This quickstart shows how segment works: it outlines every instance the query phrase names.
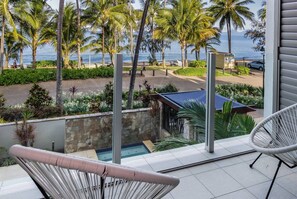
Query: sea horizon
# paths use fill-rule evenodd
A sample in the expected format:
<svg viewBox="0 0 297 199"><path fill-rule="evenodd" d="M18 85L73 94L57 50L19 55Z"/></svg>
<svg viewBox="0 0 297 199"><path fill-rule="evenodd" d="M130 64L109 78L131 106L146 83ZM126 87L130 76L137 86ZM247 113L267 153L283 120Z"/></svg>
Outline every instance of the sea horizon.
<svg viewBox="0 0 297 199"><path fill-rule="evenodd" d="M251 39L244 37L244 32L238 32L232 31L232 52L234 55L236 60L253 60L262 59L263 54L260 52L255 52L253 48L255 45ZM53 46L47 44L38 48L37 52L36 61L47 60L56 60L57 54ZM181 52L180 47L177 41L172 41L170 49L165 49L165 58L167 61L174 60L181 60ZM102 59L102 54L100 53L98 54L88 51L82 53L83 63L88 64L101 63ZM228 41L226 32L222 32L221 39L221 44L215 47L217 51L222 52L228 52ZM26 48L24 51L23 60L24 64L28 65L32 63L32 57L30 48ZM139 54L139 62L147 62L148 60L149 53L141 51ZM126 51L122 51L123 57L124 62L131 62L131 58L130 53ZM192 48L190 47L188 50L188 60L195 60L195 52L191 53ZM202 60L206 58L205 54L204 49L201 49L200 57ZM105 62L110 64L110 59L108 54L105 54ZM160 51L156 55L157 60L160 61L162 60ZM77 60L77 55L73 54L70 58L72 60ZM11 65L14 61L11 59L9 62ZM16 61L19 63L19 60Z"/></svg>

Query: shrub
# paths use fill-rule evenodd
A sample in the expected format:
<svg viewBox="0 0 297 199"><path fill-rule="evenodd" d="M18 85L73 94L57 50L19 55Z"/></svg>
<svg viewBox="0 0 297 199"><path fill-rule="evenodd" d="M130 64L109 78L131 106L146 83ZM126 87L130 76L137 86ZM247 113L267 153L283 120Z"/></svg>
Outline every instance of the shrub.
<svg viewBox="0 0 297 199"><path fill-rule="evenodd" d="M0 94L0 109L3 109L4 108L6 99L4 98L3 94Z"/></svg>
<svg viewBox="0 0 297 199"><path fill-rule="evenodd" d="M247 105L254 106L257 108L264 108L263 89L259 87L254 87L249 85L243 84L226 84L224 85L217 85L216 88L216 92L225 97L234 99L235 100L240 103Z"/></svg>
<svg viewBox="0 0 297 199"><path fill-rule="evenodd" d="M178 90L174 84L168 83L170 84L165 85L164 87L158 88L157 87L156 92L161 93L165 93L178 92Z"/></svg>
<svg viewBox="0 0 297 199"><path fill-rule="evenodd" d="M22 112L25 110L22 108L9 108L2 110L0 113L0 117L4 120L8 122L13 122L17 120L20 120L22 117Z"/></svg>
<svg viewBox="0 0 297 199"><path fill-rule="evenodd" d="M250 73L250 68L243 66L236 66L235 69L236 69L238 74L241 75L249 75Z"/></svg>
<svg viewBox="0 0 297 199"><path fill-rule="evenodd" d="M205 68L183 68L179 69L173 72L178 75L189 76L196 76L201 77L205 75L206 74L206 70L208 69Z"/></svg>
<svg viewBox="0 0 297 199"><path fill-rule="evenodd" d="M151 99L150 94L152 93L152 89L150 84L147 84L149 83L145 80L143 84L145 88L145 90L141 92L141 100L143 104L144 107L148 107L151 101Z"/></svg>
<svg viewBox="0 0 297 199"><path fill-rule="evenodd" d="M34 129L33 125L27 123L27 122L33 115L34 114L27 110L22 113L22 122L19 126L18 121L16 121L16 126L15 133L21 145L25 146L29 146L33 147L33 144L35 140L35 136Z"/></svg>
<svg viewBox="0 0 297 199"><path fill-rule="evenodd" d="M57 67L56 66L57 61L55 60L42 60L40 61L36 61L36 67L39 68L53 67ZM77 65L77 61L75 60L71 60L70 59L69 64L72 67L76 67Z"/></svg>
<svg viewBox="0 0 297 199"><path fill-rule="evenodd" d="M206 61L202 60L194 60L196 61L192 61L189 63L189 67L199 68L200 67L206 67Z"/></svg>
<svg viewBox="0 0 297 199"><path fill-rule="evenodd" d="M8 166L16 164L16 162L13 158L12 159L9 155L6 149L6 148L0 146L0 167Z"/></svg>
<svg viewBox="0 0 297 199"><path fill-rule="evenodd" d="M0 116L0 124L6 123L6 121L2 118Z"/></svg>
<svg viewBox="0 0 297 199"><path fill-rule="evenodd" d="M43 108L52 104L52 97L49 96L49 91L46 90L37 84L34 84L30 90L29 92L29 96L25 103L26 107L31 108L34 110L42 109Z"/></svg>
<svg viewBox="0 0 297 199"><path fill-rule="evenodd" d="M0 86L5 86L17 84L24 84L42 82L51 81L55 81L56 79L56 69L45 68L39 68L41 69L36 69L14 70L5 70L3 74L0 77ZM113 77L113 68L109 67L99 67L101 68L96 68L88 69L90 68L78 69L63 69L62 73L63 77L63 80L83 79L103 77Z"/></svg>
<svg viewBox="0 0 297 199"><path fill-rule="evenodd" d="M40 61L36 61L36 66L37 68L52 67L56 67L56 60L42 60Z"/></svg>
<svg viewBox="0 0 297 199"><path fill-rule="evenodd" d="M163 151L176 148L182 147L190 145L197 144L197 142L192 140L190 140L180 137L168 137L155 144L154 149L154 151Z"/></svg>
<svg viewBox="0 0 297 199"><path fill-rule="evenodd" d="M113 102L113 84L114 83L110 82L109 83L105 85L105 88L103 92L104 94L104 99L107 105L111 108L112 108Z"/></svg>

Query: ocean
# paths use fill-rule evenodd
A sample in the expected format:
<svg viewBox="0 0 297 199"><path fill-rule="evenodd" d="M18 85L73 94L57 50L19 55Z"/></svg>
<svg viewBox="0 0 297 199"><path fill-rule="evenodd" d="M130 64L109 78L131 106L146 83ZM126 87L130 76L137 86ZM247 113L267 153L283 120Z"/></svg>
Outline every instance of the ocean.
<svg viewBox="0 0 297 199"><path fill-rule="evenodd" d="M259 52L255 52L253 48L255 44L249 39L244 37L244 32L238 32L232 31L232 50L234 55L236 59L240 60L244 58L245 60L249 59L253 60L262 58L262 54ZM39 47L37 53L37 61L44 60L56 60L56 51L52 46L47 44L42 47ZM181 60L181 56L180 52L181 52L178 42L171 42L171 48L166 50L165 56L166 60ZM99 54L95 54L92 52L83 52L82 54L83 62L87 64L101 63L102 57L101 53ZM218 46L214 46L218 51L223 52L228 52L228 46L227 33L223 32L221 36L221 44ZM30 64L32 61L31 48L24 49L24 64ZM149 52L140 52L139 58L139 62L148 61ZM129 52L123 50L124 62L130 62L131 60ZM191 52L191 47L188 50L188 60L195 60L195 54ZM204 49L201 49L201 59L205 59ZM105 57L106 62L110 62L109 55L107 53ZM157 53L157 59L161 62L161 53ZM77 58L76 54L73 54L71 57L72 60L76 60ZM10 59L10 63L14 62Z"/></svg>

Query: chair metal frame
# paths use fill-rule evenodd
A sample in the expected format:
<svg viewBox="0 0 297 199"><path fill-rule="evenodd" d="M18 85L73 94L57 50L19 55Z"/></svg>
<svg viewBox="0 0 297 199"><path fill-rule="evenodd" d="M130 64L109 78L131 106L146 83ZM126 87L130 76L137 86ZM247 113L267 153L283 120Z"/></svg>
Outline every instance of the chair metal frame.
<svg viewBox="0 0 297 199"><path fill-rule="evenodd" d="M31 177L45 198L71 198L88 199L123 198L131 199L129 198L142 199L161 198L169 192L179 184L179 179L177 178L158 173L140 170L120 165L84 158L53 152L17 145L10 147L9 153L17 162Z"/></svg>
<svg viewBox="0 0 297 199"><path fill-rule="evenodd" d="M263 154L265 154L276 158L279 160L277 168L274 174L273 178L266 196L266 199L268 199L272 188L280 168L282 164L286 165L289 168L295 168L297 165L297 104L294 104L273 114L265 119L256 126L251 132L250 137L249 143L254 149L260 153L257 157L249 166L253 169L253 166L261 156Z"/></svg>

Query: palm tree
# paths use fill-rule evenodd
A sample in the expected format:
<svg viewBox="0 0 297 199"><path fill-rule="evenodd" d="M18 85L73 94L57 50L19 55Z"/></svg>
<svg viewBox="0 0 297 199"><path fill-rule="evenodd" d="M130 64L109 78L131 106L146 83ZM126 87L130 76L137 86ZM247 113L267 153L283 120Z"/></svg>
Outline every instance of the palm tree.
<svg viewBox="0 0 297 199"><path fill-rule="evenodd" d="M105 46L104 52L106 52L108 53L110 57L111 63L113 66L113 54L114 54L123 50L124 48L121 46L116 44L118 37L116 37L117 34L112 27L106 27L104 30L105 34L105 38L104 43L105 43L104 48ZM101 35L100 33L95 35L93 40L91 40L89 45L82 49L88 48L91 49L92 52L96 52L94 53L96 54L103 51L102 46L103 48L102 41L102 33Z"/></svg>
<svg viewBox="0 0 297 199"><path fill-rule="evenodd" d="M20 17L23 19L26 24L26 28L24 30L28 40L29 40L31 49L32 49L32 67L35 68L36 66L36 61L37 47L41 45L43 45L49 42L50 40L48 32L50 27L53 22L52 21L52 17L54 13L51 7L47 4L46 0L31 0L29 3L29 7L23 12L22 12Z"/></svg>
<svg viewBox="0 0 297 199"><path fill-rule="evenodd" d="M136 46L134 56L132 68L130 80L128 96L127 107L129 109L131 109L133 105L133 95L137 68L139 55L140 47L142 40L147 15L150 3L150 0L146 0L142 16L140 25L139 30Z"/></svg>
<svg viewBox="0 0 297 199"><path fill-rule="evenodd" d="M1 42L0 43L0 74L2 74L3 70L4 49L5 31L6 26L6 22L7 20L8 24L12 26L14 30L14 35L16 38L16 30L15 26L10 9L11 9L10 2L10 0L0 0L0 13L2 20Z"/></svg>
<svg viewBox="0 0 297 199"><path fill-rule="evenodd" d="M106 27L110 26L111 27L117 32L121 32L120 31L127 20L127 16L129 15L128 8L126 4L119 4L115 6L114 7L113 0L87 0L86 3L87 7L84 13L84 18L85 16L86 20L91 26L93 30L100 28L100 29L102 36L102 65L105 65L105 31Z"/></svg>
<svg viewBox="0 0 297 199"><path fill-rule="evenodd" d="M223 103L223 111L215 113L215 139L219 139L231 137L248 134L252 131L256 123L251 116L242 114L232 113L232 101ZM199 133L204 133L205 129L205 118L206 112L205 105L201 103L197 102L193 102L186 104L184 108L183 108L178 112L178 116L182 118L187 118L190 124L197 129Z"/></svg>
<svg viewBox="0 0 297 199"><path fill-rule="evenodd" d="M14 59L17 60L18 58L18 54L21 44L19 40L15 38L15 36L13 32L6 31L5 36L5 49L4 47L5 62L4 67L8 67L10 59ZM20 36L19 34L18 36Z"/></svg>
<svg viewBox="0 0 297 199"><path fill-rule="evenodd" d="M84 36L86 31L86 29L85 29L78 31L77 22L76 24L77 19L77 15L75 7L73 3L67 3L64 9L63 20L62 41L62 43L63 67L64 65L67 69L70 65L70 55L78 51L78 46L79 44L80 48L90 39L90 37L86 37ZM57 47L57 40L56 36L55 27L57 27L57 23L53 23L53 28L48 33L52 39L52 41L53 45ZM59 15L57 14L54 19L58 19Z"/></svg>
<svg viewBox="0 0 297 199"><path fill-rule="evenodd" d="M265 21L266 19L266 13L267 5L265 4L267 4L266 0L264 0L262 3L262 7L258 12L259 19L262 21Z"/></svg>
<svg viewBox="0 0 297 199"><path fill-rule="evenodd" d="M219 21L220 29L222 30L226 24L227 28L228 38L228 52L230 53L232 52L231 45L231 24L236 31L240 27L240 29L244 29L245 24L245 20L249 20L252 21L254 16L254 13L250 11L248 7L245 6L247 5L255 2L252 0L211 0L212 5L209 9L216 21Z"/></svg>
<svg viewBox="0 0 297 199"><path fill-rule="evenodd" d="M62 89L62 47L62 37L63 25L64 7L64 0L60 0L59 7L59 12L57 26L57 69L56 88L56 106L60 108L62 114L63 110Z"/></svg>
<svg viewBox="0 0 297 199"><path fill-rule="evenodd" d="M28 8L28 2L27 2L24 0L19 0L21 1L16 1L14 4L13 16L17 25L17 31L20 36L19 39L20 43L19 50L19 60L21 68L23 67L23 51L29 44L29 42L25 36L25 32L24 30L27 26L25 21L24 21L22 17L22 13Z"/></svg>
<svg viewBox="0 0 297 199"><path fill-rule="evenodd" d="M252 28L246 31L244 36L249 38L253 40L253 43L257 42L255 47L253 47L255 51L259 51L264 52L265 50L265 42L266 24L266 1L263 1L262 7L258 12L258 14L259 20L253 20L252 25L251 23Z"/></svg>
<svg viewBox="0 0 297 199"><path fill-rule="evenodd" d="M182 67L186 67L186 50L188 43L195 35L201 35L201 27L205 28L206 24L211 24L212 18L206 15L204 10L203 5L200 1L184 0L173 0L171 3L172 9L165 9L160 12L156 20L158 25L157 31L162 32L172 39L177 39L179 43L181 48L182 62Z"/></svg>
<svg viewBox="0 0 297 199"><path fill-rule="evenodd" d="M76 0L76 4L77 20L77 30L78 34L77 41L77 50L78 64L78 68L80 68L82 63L81 62L81 43L80 39L81 35L81 17L80 4L80 0Z"/></svg>

